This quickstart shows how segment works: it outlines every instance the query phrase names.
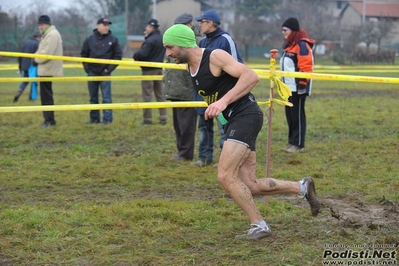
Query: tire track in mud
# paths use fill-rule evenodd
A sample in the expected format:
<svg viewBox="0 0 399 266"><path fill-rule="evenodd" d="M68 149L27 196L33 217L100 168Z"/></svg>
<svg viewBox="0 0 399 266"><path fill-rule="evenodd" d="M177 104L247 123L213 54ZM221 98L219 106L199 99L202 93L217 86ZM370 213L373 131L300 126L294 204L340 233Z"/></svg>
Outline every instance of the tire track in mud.
<svg viewBox="0 0 399 266"><path fill-rule="evenodd" d="M395 229L399 232L399 204L383 197L377 204L369 204L359 199L338 199L330 197L319 198L322 207L320 212L323 214L327 213L328 215L319 215L317 218L336 225L336 226L350 230L355 230L361 228L368 228L372 230L388 227ZM295 206L300 206L298 207L309 209L309 206L306 200L298 200L298 198L294 196L276 196L275 198L286 201ZM399 243L399 235L396 235L397 240Z"/></svg>

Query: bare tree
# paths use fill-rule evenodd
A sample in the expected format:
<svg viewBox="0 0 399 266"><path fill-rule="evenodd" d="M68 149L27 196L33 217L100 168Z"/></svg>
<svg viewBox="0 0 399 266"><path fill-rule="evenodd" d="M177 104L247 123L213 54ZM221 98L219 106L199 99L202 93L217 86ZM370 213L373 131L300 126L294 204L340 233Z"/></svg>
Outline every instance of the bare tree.
<svg viewBox="0 0 399 266"><path fill-rule="evenodd" d="M316 46L321 44L325 41L336 43L340 41L340 25L338 20L326 12L327 7L326 5L326 1L320 0L295 0L291 1L287 1L279 7L278 12L281 16L280 27L284 20L290 17L296 17L300 23L300 27L308 32L309 37L315 40Z"/></svg>
<svg viewBox="0 0 399 266"><path fill-rule="evenodd" d="M28 13L20 12L22 7L17 7L8 11L8 13L0 12L0 43L2 43L1 50L15 51L19 51L24 41L33 35L33 33L38 30L37 22L40 15L49 15L51 19L51 23L56 26L63 38L64 54L78 56L85 37L92 31L88 26L89 23L86 16L82 14L81 9L77 7L59 10L55 9L52 9L52 5L46 0L38 2L35 1Z"/></svg>
<svg viewBox="0 0 399 266"><path fill-rule="evenodd" d="M0 15L0 39L2 44L2 49L10 51L19 51L22 44L28 37L32 36L33 32L38 29L32 24L24 26L24 17L22 13L18 12L18 8L14 9L10 9L9 13L1 12Z"/></svg>
<svg viewBox="0 0 399 266"><path fill-rule="evenodd" d="M146 23L149 19L151 15L150 10L150 6L153 0L90 0L92 1L84 0L77 0L77 2L88 15L89 17L98 18L106 16L116 16L125 14L126 10L126 1L129 9L128 12L128 21L128 28L127 32L130 34L142 34L144 28Z"/></svg>
<svg viewBox="0 0 399 266"><path fill-rule="evenodd" d="M361 41L365 43L366 45L367 50L369 53L370 45L370 44L374 42L376 40L377 34L375 23L375 22L370 21L366 21L360 28L360 31Z"/></svg>
<svg viewBox="0 0 399 266"><path fill-rule="evenodd" d="M26 5L30 7L30 13L34 13L38 15L38 16L43 15L50 15L54 9L54 2L48 0L44 0L38 1L31 0L30 4Z"/></svg>
<svg viewBox="0 0 399 266"><path fill-rule="evenodd" d="M32 0L29 6L31 7L29 12L22 12L20 11L26 9L22 6L17 6L9 10L8 13L0 11L0 43L2 43L2 50L19 51L24 41L30 37L31 37L34 32L38 30L37 22L40 15L49 15L52 20L52 24L54 22L54 18L57 18L56 14L53 8L54 7L53 3L47 0L37 1Z"/></svg>
<svg viewBox="0 0 399 266"><path fill-rule="evenodd" d="M281 0L247 0L239 3L237 6L236 12L241 16L236 16L236 20L232 32L238 44L245 47L244 48L243 60L247 62L249 58L249 48L252 46L263 46L268 44L270 45L271 40L274 36L273 31L273 27L269 27L275 20L274 14L275 12L275 6L281 3Z"/></svg>
<svg viewBox="0 0 399 266"><path fill-rule="evenodd" d="M83 15L77 7L72 7L74 8L70 8L57 11L54 15L54 19L52 18L53 23L56 25L62 37L63 41L64 55L71 56L76 56L80 55L80 51L84 41L87 36L92 33L91 31L92 29L88 26L93 23L92 19L88 19L87 16Z"/></svg>
<svg viewBox="0 0 399 266"><path fill-rule="evenodd" d="M143 35L142 34L146 24L149 20L151 16L151 12L150 7L152 0L129 0L129 13L128 30L129 34ZM121 1L125 1L123 0L118 0Z"/></svg>
<svg viewBox="0 0 399 266"><path fill-rule="evenodd" d="M378 50L379 51L381 51L381 44L383 40L388 40L392 39L397 32L394 31L393 22L392 20L383 18L380 18L378 22L376 24L376 28L375 33L377 42Z"/></svg>
<svg viewBox="0 0 399 266"><path fill-rule="evenodd" d="M240 45L244 47L243 60L248 63L249 55L249 50L250 46L254 46L257 41L259 37L259 32L256 27L252 26L257 24L256 23L257 18L248 18L244 20L242 16L240 21L236 21L235 26L233 29L234 36L236 36L236 42L237 40L240 44Z"/></svg>
<svg viewBox="0 0 399 266"><path fill-rule="evenodd" d="M89 17L95 18L99 18L104 17L109 15L109 6L113 4L114 0L93 0L89 1L85 0L77 0L78 6L79 4Z"/></svg>

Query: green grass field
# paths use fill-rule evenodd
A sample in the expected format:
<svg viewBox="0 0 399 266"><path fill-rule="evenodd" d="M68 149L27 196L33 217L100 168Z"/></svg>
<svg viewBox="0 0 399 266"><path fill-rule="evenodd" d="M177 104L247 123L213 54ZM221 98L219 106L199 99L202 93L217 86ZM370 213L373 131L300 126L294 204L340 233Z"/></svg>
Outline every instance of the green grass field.
<svg viewBox="0 0 399 266"><path fill-rule="evenodd" d="M260 210L274 232L272 237L258 241L240 241L233 238L249 227L248 219L221 187L216 178L216 167L195 168L186 162L174 162L169 159L176 153L170 109L167 125L141 126L142 110L114 110L114 122L110 126L87 125L83 122L89 119L88 111L72 111L56 112L57 126L40 129L43 119L40 112L15 113L1 113L0 162L0 265L253 265L326 265L332 261L349 263L348 259L322 258L327 249L335 252L374 250L388 252L398 251L399 239L399 118L399 84L386 84L314 80L312 97L308 98L306 107L308 122L306 152L299 154L287 154L279 150L287 143L287 130L283 106L274 106L271 168L274 179L297 180L309 175L314 177L323 208L320 215L312 218L307 202L293 195L272 196L266 208L263 197L256 198ZM87 84L83 82L53 82L56 104L88 104ZM141 86L139 81L118 81L113 83L113 99L115 103L141 102ZM11 103L19 83L1 83L0 106L39 106L41 101L29 102L26 91L17 104ZM264 125L257 142L258 177L265 177L267 125ZM368 68L369 72L347 73L356 75L399 78L396 65L391 68ZM269 99L269 80L261 80L253 91L259 102ZM83 69L65 69L65 76L84 76ZM139 75L140 71L117 69L113 75ZM0 70L0 77L16 77L15 70ZM396 254L393 258L380 258L381 262L398 263ZM154 122L158 119L158 110L153 110ZM374 258L366 258L364 263L371 263ZM348 70L368 69L352 67ZM216 158L221 152L216 148Z"/></svg>

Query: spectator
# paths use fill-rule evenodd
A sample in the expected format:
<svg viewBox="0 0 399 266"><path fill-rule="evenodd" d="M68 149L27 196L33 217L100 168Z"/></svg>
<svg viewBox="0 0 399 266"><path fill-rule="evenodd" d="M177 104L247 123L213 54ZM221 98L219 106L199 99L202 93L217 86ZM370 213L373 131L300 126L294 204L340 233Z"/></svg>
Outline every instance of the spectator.
<svg viewBox="0 0 399 266"><path fill-rule="evenodd" d="M93 30L93 34L85 39L81 52L81 57L88 58L122 60L122 50L118 40L109 29L109 25L113 23L107 19L109 18L100 18L97 22L97 28ZM112 103L111 81L88 81L88 87L90 99L90 104L99 104L99 88L101 88L101 92L103 99L102 104L108 104ZM84 69L88 76L111 76L111 73L116 69L117 65L111 64L83 63ZM112 110L103 110L103 120L101 121L100 110L91 110L89 120L85 123L90 124L96 124L100 123L105 125L113 122L113 115Z"/></svg>
<svg viewBox="0 0 399 266"><path fill-rule="evenodd" d="M171 159L175 161L181 161L192 160L194 156L195 139L195 135L197 119L197 114L194 108L188 107L184 108L173 108L173 124L176 138L177 150L177 154ZM195 92L192 84L190 76L187 71L176 70L170 69L166 69L164 73L164 77L163 79L166 97L167 100L176 101L192 101L194 93ZM192 23L193 17L191 14L183 13L174 20L174 24L182 24L192 29L196 35L197 44L202 38L200 31L196 30ZM167 58L167 63L172 63L173 59Z"/></svg>
<svg viewBox="0 0 399 266"><path fill-rule="evenodd" d="M36 53L57 56L62 56L63 54L62 39L60 34L54 25L51 24L50 17L46 15L41 15L38 20L38 26L42 36L38 49ZM35 58L33 64L38 64L38 76L41 77L63 76L63 61L59 60L54 60L39 58ZM41 105L54 105L54 102L52 86L52 81L39 82L40 89ZM44 122L42 125L43 128L56 125L56 119L55 121L54 111L43 111Z"/></svg>
<svg viewBox="0 0 399 266"><path fill-rule="evenodd" d="M36 52L39 46L39 41L40 43L41 36L40 32L35 32L30 38L23 43L21 50L22 53L30 53L32 54ZM29 77L29 69L32 65L32 58L23 57L19 57L18 60L19 66L19 70L21 74L21 76L25 77ZM13 101L14 103L18 101L20 97L29 83L30 82L22 82L19 86L19 88L16 93ZM31 90L29 95L29 99L32 100L32 83L31 85Z"/></svg>
<svg viewBox="0 0 399 266"><path fill-rule="evenodd" d="M165 49L162 44L162 35L159 30L159 22L155 19L151 19L147 24L145 30L145 39L139 51L133 55L134 60L138 61L159 62L163 62L165 54ZM152 102L152 93L154 93L157 102L165 102L165 95L163 91L162 80L142 80L142 97L144 102ZM142 67L142 75L162 75L162 68ZM152 109L143 109L143 120L142 124L147 125L152 123ZM167 121L167 113L165 108L159 108L160 124L165 125Z"/></svg>
<svg viewBox="0 0 399 266"><path fill-rule="evenodd" d="M282 81L290 87L292 94L288 99L293 105L293 107L286 106L285 109L286 118L288 126L288 146L283 150L290 153L303 152L305 147L306 123L305 105L306 97L311 95L312 82L310 79L289 77L283 77ZM309 39L307 32L300 28L298 20L295 18L288 18L282 25L282 31L284 38L284 42L283 47L284 51L280 60L280 71L299 72L313 72L313 67L314 63L312 49L314 45L314 40Z"/></svg>
<svg viewBox="0 0 399 266"><path fill-rule="evenodd" d="M206 36L199 42L199 47L202 48L222 49L232 55L234 59L241 63L243 62L237 50L237 47L234 41L229 34L220 28L220 24L221 20L219 14L214 10L208 10L200 16L196 17L202 32ZM213 119L204 120L204 116L205 108L197 108L199 119L198 128L200 132L199 151L199 160L191 164L195 166L204 166L213 163L214 137L214 123ZM217 122L219 131L221 134L219 145L222 149L225 136L223 126L217 118ZM195 100L199 101L203 101L202 97L196 94ZM217 167L217 164L213 165Z"/></svg>

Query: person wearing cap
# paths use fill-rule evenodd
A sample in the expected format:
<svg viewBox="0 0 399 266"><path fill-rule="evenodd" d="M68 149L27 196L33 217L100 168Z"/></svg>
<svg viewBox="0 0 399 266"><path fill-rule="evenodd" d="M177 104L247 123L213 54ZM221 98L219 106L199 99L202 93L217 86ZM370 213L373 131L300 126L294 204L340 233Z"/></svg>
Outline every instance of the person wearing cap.
<svg viewBox="0 0 399 266"><path fill-rule="evenodd" d="M218 13L214 10L209 10L194 19L198 21L201 31L206 36L199 42L199 47L204 48L216 48L224 50L230 54L239 62L243 63L235 42L229 34L220 28L221 19ZM196 108L199 118L198 128L200 132L199 153L199 160L191 164L195 166L205 166L213 163L214 137L214 123L213 119L204 120L204 108ZM219 143L219 147L222 148L225 137L223 128L219 121L217 121L219 131L221 135ZM202 98L197 95L195 98L196 101L202 101ZM217 164L213 165L217 167Z"/></svg>
<svg viewBox="0 0 399 266"><path fill-rule="evenodd" d="M159 29L159 22L155 19L151 19L147 24L145 30L145 39L140 49L133 56L134 61L160 62L159 63L163 62L165 55L165 49L162 44L162 35ZM157 102L165 102L165 95L163 89L162 80L144 80L141 82L142 86L142 96L143 102L151 102L153 92ZM156 67L149 67L141 66L142 71L142 75L148 76L149 75L162 75L162 68ZM143 118L142 125L148 125L152 124L152 109L143 109ZM159 124L165 125L167 121L167 113L165 108L159 108Z"/></svg>
<svg viewBox="0 0 399 266"><path fill-rule="evenodd" d="M303 152L305 147L306 126L307 124L306 120L305 107L306 98L311 95L312 84L312 80L308 78L283 77L282 76L282 81L290 87L292 94L288 99L293 105L293 107L285 107L286 120L288 125L288 144L284 151L290 153ZM295 18L291 17L284 21L282 25L282 33L284 38L283 53L280 59L280 71L299 72L313 72L314 61L312 49L315 42L313 39L309 39L307 32L300 28L299 21Z"/></svg>
<svg viewBox="0 0 399 266"><path fill-rule="evenodd" d="M257 137L263 125L263 113L256 101L251 91L259 81L258 75L252 70L238 61L228 53L220 49L198 48L193 31L184 25L176 24L168 29L164 34L163 41L166 51L166 56L171 58L177 63L187 64L187 70L190 74L195 91L201 96L208 105L204 113L205 119L218 118L224 126L227 137L220 155L217 177L222 186L226 190L247 216L251 223L250 228L245 234L236 236L239 239L261 239L272 235L271 229L262 217L252 197L256 195L289 194L298 194L306 197L309 203L312 215L317 215L320 209L320 204L316 194L315 185L311 177L307 177L299 181L286 181L269 178L256 179L256 154L255 149Z"/></svg>
<svg viewBox="0 0 399 266"><path fill-rule="evenodd" d="M86 38L83 44L81 52L81 57L88 58L103 59L122 60L122 50L118 38L113 35L109 28L112 23L108 18L100 18L97 22L97 27L93 30L93 34ZM112 98L111 81L88 81L89 100L91 104L99 104L99 90L100 88L103 100L102 104L108 104L112 103ZM115 70L118 65L114 64L109 64L87 63L83 62L84 69L88 76L111 76L111 73ZM100 110L91 110L89 114L89 120L85 123L90 124L99 124L106 125L113 122L113 115L112 110L103 110L102 122L101 119Z"/></svg>
<svg viewBox="0 0 399 266"><path fill-rule="evenodd" d="M197 114L194 108L188 107L184 108L172 108L173 116L173 125L175 134L177 150L177 154L171 158L176 161L183 161L192 160L194 156L196 126L197 120ZM164 76L163 80L166 99L173 102L180 101L193 101L194 90L190 76L187 71L183 71L179 70L166 68L164 72ZM174 24L182 24L192 29L196 36L196 43L198 44L202 37L198 29L193 26L193 16L188 13L183 13L174 20ZM167 58L167 63L173 63L172 58Z"/></svg>
<svg viewBox="0 0 399 266"><path fill-rule="evenodd" d="M63 54L62 39L60 34L54 25L51 24L50 16L45 15L41 15L38 20L38 27L42 35L42 37L36 54L42 54L56 56L62 56ZM38 65L38 77L44 77L63 76L63 60L52 60L44 58L35 58L33 62ZM54 105L54 100L52 86L52 82L45 81L39 83L41 102L42 105ZM54 111L43 111L44 123L41 125L43 128L56 125Z"/></svg>
<svg viewBox="0 0 399 266"><path fill-rule="evenodd" d="M39 46L39 41L40 43L41 36L40 32L35 32L31 37L24 42L21 49L21 53L30 53L32 54L36 52ZM25 77L29 77L29 70L32 66L32 58L23 57L19 57L18 59L19 69L21 76ZM17 102L19 98L22 94L29 83L30 82L22 82L14 96L13 103ZM31 91L29 95L29 99L32 100L32 85L35 85L32 82L31 87Z"/></svg>

